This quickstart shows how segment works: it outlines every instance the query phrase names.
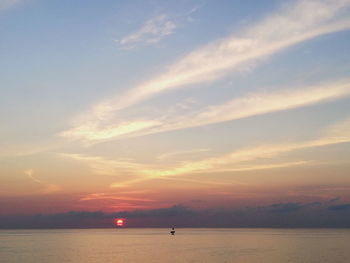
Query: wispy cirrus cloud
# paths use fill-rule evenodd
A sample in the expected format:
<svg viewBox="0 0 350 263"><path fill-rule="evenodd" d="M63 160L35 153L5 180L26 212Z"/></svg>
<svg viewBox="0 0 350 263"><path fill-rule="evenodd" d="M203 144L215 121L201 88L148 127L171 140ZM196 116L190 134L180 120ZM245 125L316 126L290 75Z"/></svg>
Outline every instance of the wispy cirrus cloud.
<svg viewBox="0 0 350 263"><path fill-rule="evenodd" d="M191 149L193 150L189 150L177 151L169 152L162 154L158 156L157 155L157 159L162 160L164 160L178 156L187 156L192 154L196 154L204 152L206 152L211 151L208 149Z"/></svg>
<svg viewBox="0 0 350 263"><path fill-rule="evenodd" d="M310 86L299 87L295 88L290 88L268 93L255 93L234 99L221 105L211 106L198 113L197 113L190 117L192 120L192 126L199 126L214 123L260 115L272 112L296 108L329 101L350 95L350 80L344 80Z"/></svg>
<svg viewBox="0 0 350 263"><path fill-rule="evenodd" d="M345 15L350 5L350 0L318 1L309 1L301 0L292 5L288 5L254 25L248 27L240 33L215 41L184 56L168 67L165 72L127 91L123 94L101 102L96 105L76 122L73 128L62 133L66 137L89 141L98 141L101 136L103 140L118 137L118 126L112 125L111 120L118 111L136 104L165 91L186 87L190 84L196 84L214 81L237 69L249 63L255 63L291 46L323 35L348 29L350 28L350 17ZM144 29L139 32L124 39L125 43L135 41L152 29ZM145 28L152 28L151 25Z"/></svg>
<svg viewBox="0 0 350 263"><path fill-rule="evenodd" d="M59 156L71 159L85 163L97 174L110 175L115 176L123 173L126 174L137 171L146 167L145 165L139 164L134 162L122 160L113 160L104 158L100 156L90 156L82 154L76 154L60 153Z"/></svg>
<svg viewBox="0 0 350 263"><path fill-rule="evenodd" d="M65 132L61 135L68 137L81 138L89 142L109 140L121 137L139 136L167 131L183 129L229 121L280 111L322 103L348 96L350 96L350 80L346 79L309 86L302 86L295 88L285 88L281 90L273 92L263 92L253 93L233 99L222 104L208 107L188 114L183 116L170 116L160 114L157 119L147 120L140 120L125 122L100 129L95 127L91 127L81 126L77 129Z"/></svg>
<svg viewBox="0 0 350 263"><path fill-rule="evenodd" d="M256 145L242 148L226 154L195 161L185 161L175 166L155 166L139 164L130 164L126 166L130 174L134 175L132 179L122 180L118 182L111 184L111 187L124 187L128 185L134 184L153 179L164 179L196 173L233 172L269 169L313 164L314 162L306 160L283 162L274 160L276 157L289 152L311 148L350 142L350 120L345 120L329 127L319 136L312 140L293 142ZM72 157L80 161L86 162L86 164L99 173L106 171L112 171L115 175L125 168L117 162L100 157L90 157L75 155L65 155L68 157ZM256 161L265 159L263 164Z"/></svg>
<svg viewBox="0 0 350 263"><path fill-rule="evenodd" d="M283 163L251 164L249 162L264 158L271 159L279 155L293 151L316 147L320 147L334 144L350 142L350 120L346 120L328 128L323 135L313 140L290 143L281 143L261 145L243 148L225 155L217 157L204 159L200 161L188 162L175 168L160 170L145 170L142 172L154 178L165 176L174 176L188 173L201 172L239 171L243 171L267 169L292 166L297 165L303 165L309 163L308 161L288 162Z"/></svg>
<svg viewBox="0 0 350 263"><path fill-rule="evenodd" d="M243 164L249 160L243 161L235 160L235 158L227 158L227 156L218 156L220 157L210 158L195 162L188 162L181 166L171 168L157 169L146 169L140 171L141 175L137 178L125 181L112 183L110 186L113 188L123 187L147 181L156 179L177 180L177 176L183 176L197 173L232 172L239 172L271 169L305 165L313 163L309 161L282 162L263 164ZM223 185L242 184L239 182L232 181L223 183L217 182L209 183L208 181L198 180L192 180L184 179L183 181L202 184L217 185ZM261 157L250 158L251 162Z"/></svg>
<svg viewBox="0 0 350 263"><path fill-rule="evenodd" d="M102 128L104 129L99 129L96 125L91 123L87 123L72 130L61 133L62 136L70 138L75 137L84 138L85 141L91 141L89 142L110 140L111 138L115 138L138 132L159 125L159 122L156 120L137 120L132 122L128 121L122 122L115 125L110 125L107 127Z"/></svg>
<svg viewBox="0 0 350 263"><path fill-rule="evenodd" d="M286 167L309 164L311 161L281 162L273 162L274 158L282 154L298 150L316 147L320 147L334 144L350 142L350 120L346 120L328 128L323 135L313 140L290 143L280 143L248 147L239 149L228 154L216 157L204 159L199 161L188 162L173 168L159 169L146 169L141 171L145 176L125 182L112 184L112 187L122 187L129 184L139 183L146 180L183 175L200 172L215 172L238 171L248 171ZM263 164L257 164L253 162L260 159L270 159L273 161Z"/></svg>
<svg viewBox="0 0 350 263"><path fill-rule="evenodd" d="M62 190L61 187L55 184L51 184L44 182L41 180L40 180L34 176L34 172L32 169L28 169L24 171L24 173L28 178L41 186L40 193L44 194L48 194L58 192Z"/></svg>
<svg viewBox="0 0 350 263"><path fill-rule="evenodd" d="M249 157L246 156L245 150L235 152L236 156L223 155L213 158L209 158L198 161L186 162L171 168L166 168L166 166L152 165L147 165L139 163L125 162L117 161L99 156L91 156L76 154L61 154L59 155L65 158L69 158L86 164L91 170L97 174L109 175L119 177L119 182L110 184L112 188L123 187L149 180L156 179L160 179L177 180L176 176L189 174L193 173L204 172L246 171L271 169L309 164L311 162L305 161L272 163L264 164L250 164L249 161L254 161L262 155L258 155L265 151L254 152L254 148ZM111 195L97 195L95 196L86 196L90 199L110 199ZM206 184L228 185L225 183L199 180L197 183ZM187 178L186 181L191 182L195 182L198 180L192 180ZM117 200L122 198L116 197ZM238 182L231 182L230 184L234 183Z"/></svg>
<svg viewBox="0 0 350 263"><path fill-rule="evenodd" d="M154 202L155 200L147 198L141 198L126 196L120 196L115 194L97 193L92 193L94 194L89 194L81 197L79 200L82 201L101 200L116 200L129 201L148 202Z"/></svg>
<svg viewBox="0 0 350 263"><path fill-rule="evenodd" d="M131 49L139 45L148 45L157 43L167 36L173 34L176 28L175 22L166 14L163 14L156 17L146 21L138 30L127 35L116 41L119 45L125 49Z"/></svg>

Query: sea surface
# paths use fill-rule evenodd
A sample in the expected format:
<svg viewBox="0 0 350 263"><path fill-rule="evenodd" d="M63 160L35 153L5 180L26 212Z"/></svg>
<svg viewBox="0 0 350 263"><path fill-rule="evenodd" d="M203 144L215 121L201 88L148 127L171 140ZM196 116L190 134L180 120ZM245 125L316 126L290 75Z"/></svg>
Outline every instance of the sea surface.
<svg viewBox="0 0 350 263"><path fill-rule="evenodd" d="M212 262L219 263L223 262L250 263L260 262L265 263L285 263L289 262L302 263L320 263L324 262L337 263L350 263L350 229L204 229L178 228L174 236L169 234L169 229L129 229L124 229L34 230L0 230L0 262L9 263L55 263L72 262L80 263L99 262L103 263L136 262L146 263L151 262L159 262L163 263L172 262Z"/></svg>

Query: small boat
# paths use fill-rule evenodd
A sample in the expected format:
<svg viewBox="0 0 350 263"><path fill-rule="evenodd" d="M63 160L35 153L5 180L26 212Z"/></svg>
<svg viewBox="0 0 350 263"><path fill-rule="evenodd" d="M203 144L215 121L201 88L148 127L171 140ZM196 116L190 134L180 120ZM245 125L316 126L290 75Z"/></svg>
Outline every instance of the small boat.
<svg viewBox="0 0 350 263"><path fill-rule="evenodd" d="M175 233L175 229L173 227L171 231L170 230L171 235L174 235Z"/></svg>

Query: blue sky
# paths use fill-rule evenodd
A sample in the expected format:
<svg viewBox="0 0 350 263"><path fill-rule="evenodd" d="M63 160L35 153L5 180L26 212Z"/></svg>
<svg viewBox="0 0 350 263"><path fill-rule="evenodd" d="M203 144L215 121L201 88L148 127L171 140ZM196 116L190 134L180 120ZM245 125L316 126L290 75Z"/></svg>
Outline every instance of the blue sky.
<svg viewBox="0 0 350 263"><path fill-rule="evenodd" d="M0 183L0 195L6 197L55 195L58 201L68 195L74 200L72 209L101 207L106 211L140 208L156 208L182 203L189 205L186 200L201 199L210 207L226 205L228 200L232 206L245 204L283 200L290 202L323 200L340 196L342 201L350 200L347 194L350 186L349 170L350 114L350 52L350 2L346 0L251 1L110 1L0 0L0 120L2 124L0 130ZM311 195L293 190L297 186L310 188ZM92 207L80 200L96 200ZM324 194L323 185L335 187ZM61 212L69 209L62 200Z"/></svg>

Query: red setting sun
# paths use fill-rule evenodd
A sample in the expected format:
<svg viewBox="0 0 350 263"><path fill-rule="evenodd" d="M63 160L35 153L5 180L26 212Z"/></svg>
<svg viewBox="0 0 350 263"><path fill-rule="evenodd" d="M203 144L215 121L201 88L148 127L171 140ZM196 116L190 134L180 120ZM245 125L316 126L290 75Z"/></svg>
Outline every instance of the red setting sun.
<svg viewBox="0 0 350 263"><path fill-rule="evenodd" d="M117 227L118 225L120 227L124 225L124 219L120 218L116 218L118 219L115 219L115 223Z"/></svg>

